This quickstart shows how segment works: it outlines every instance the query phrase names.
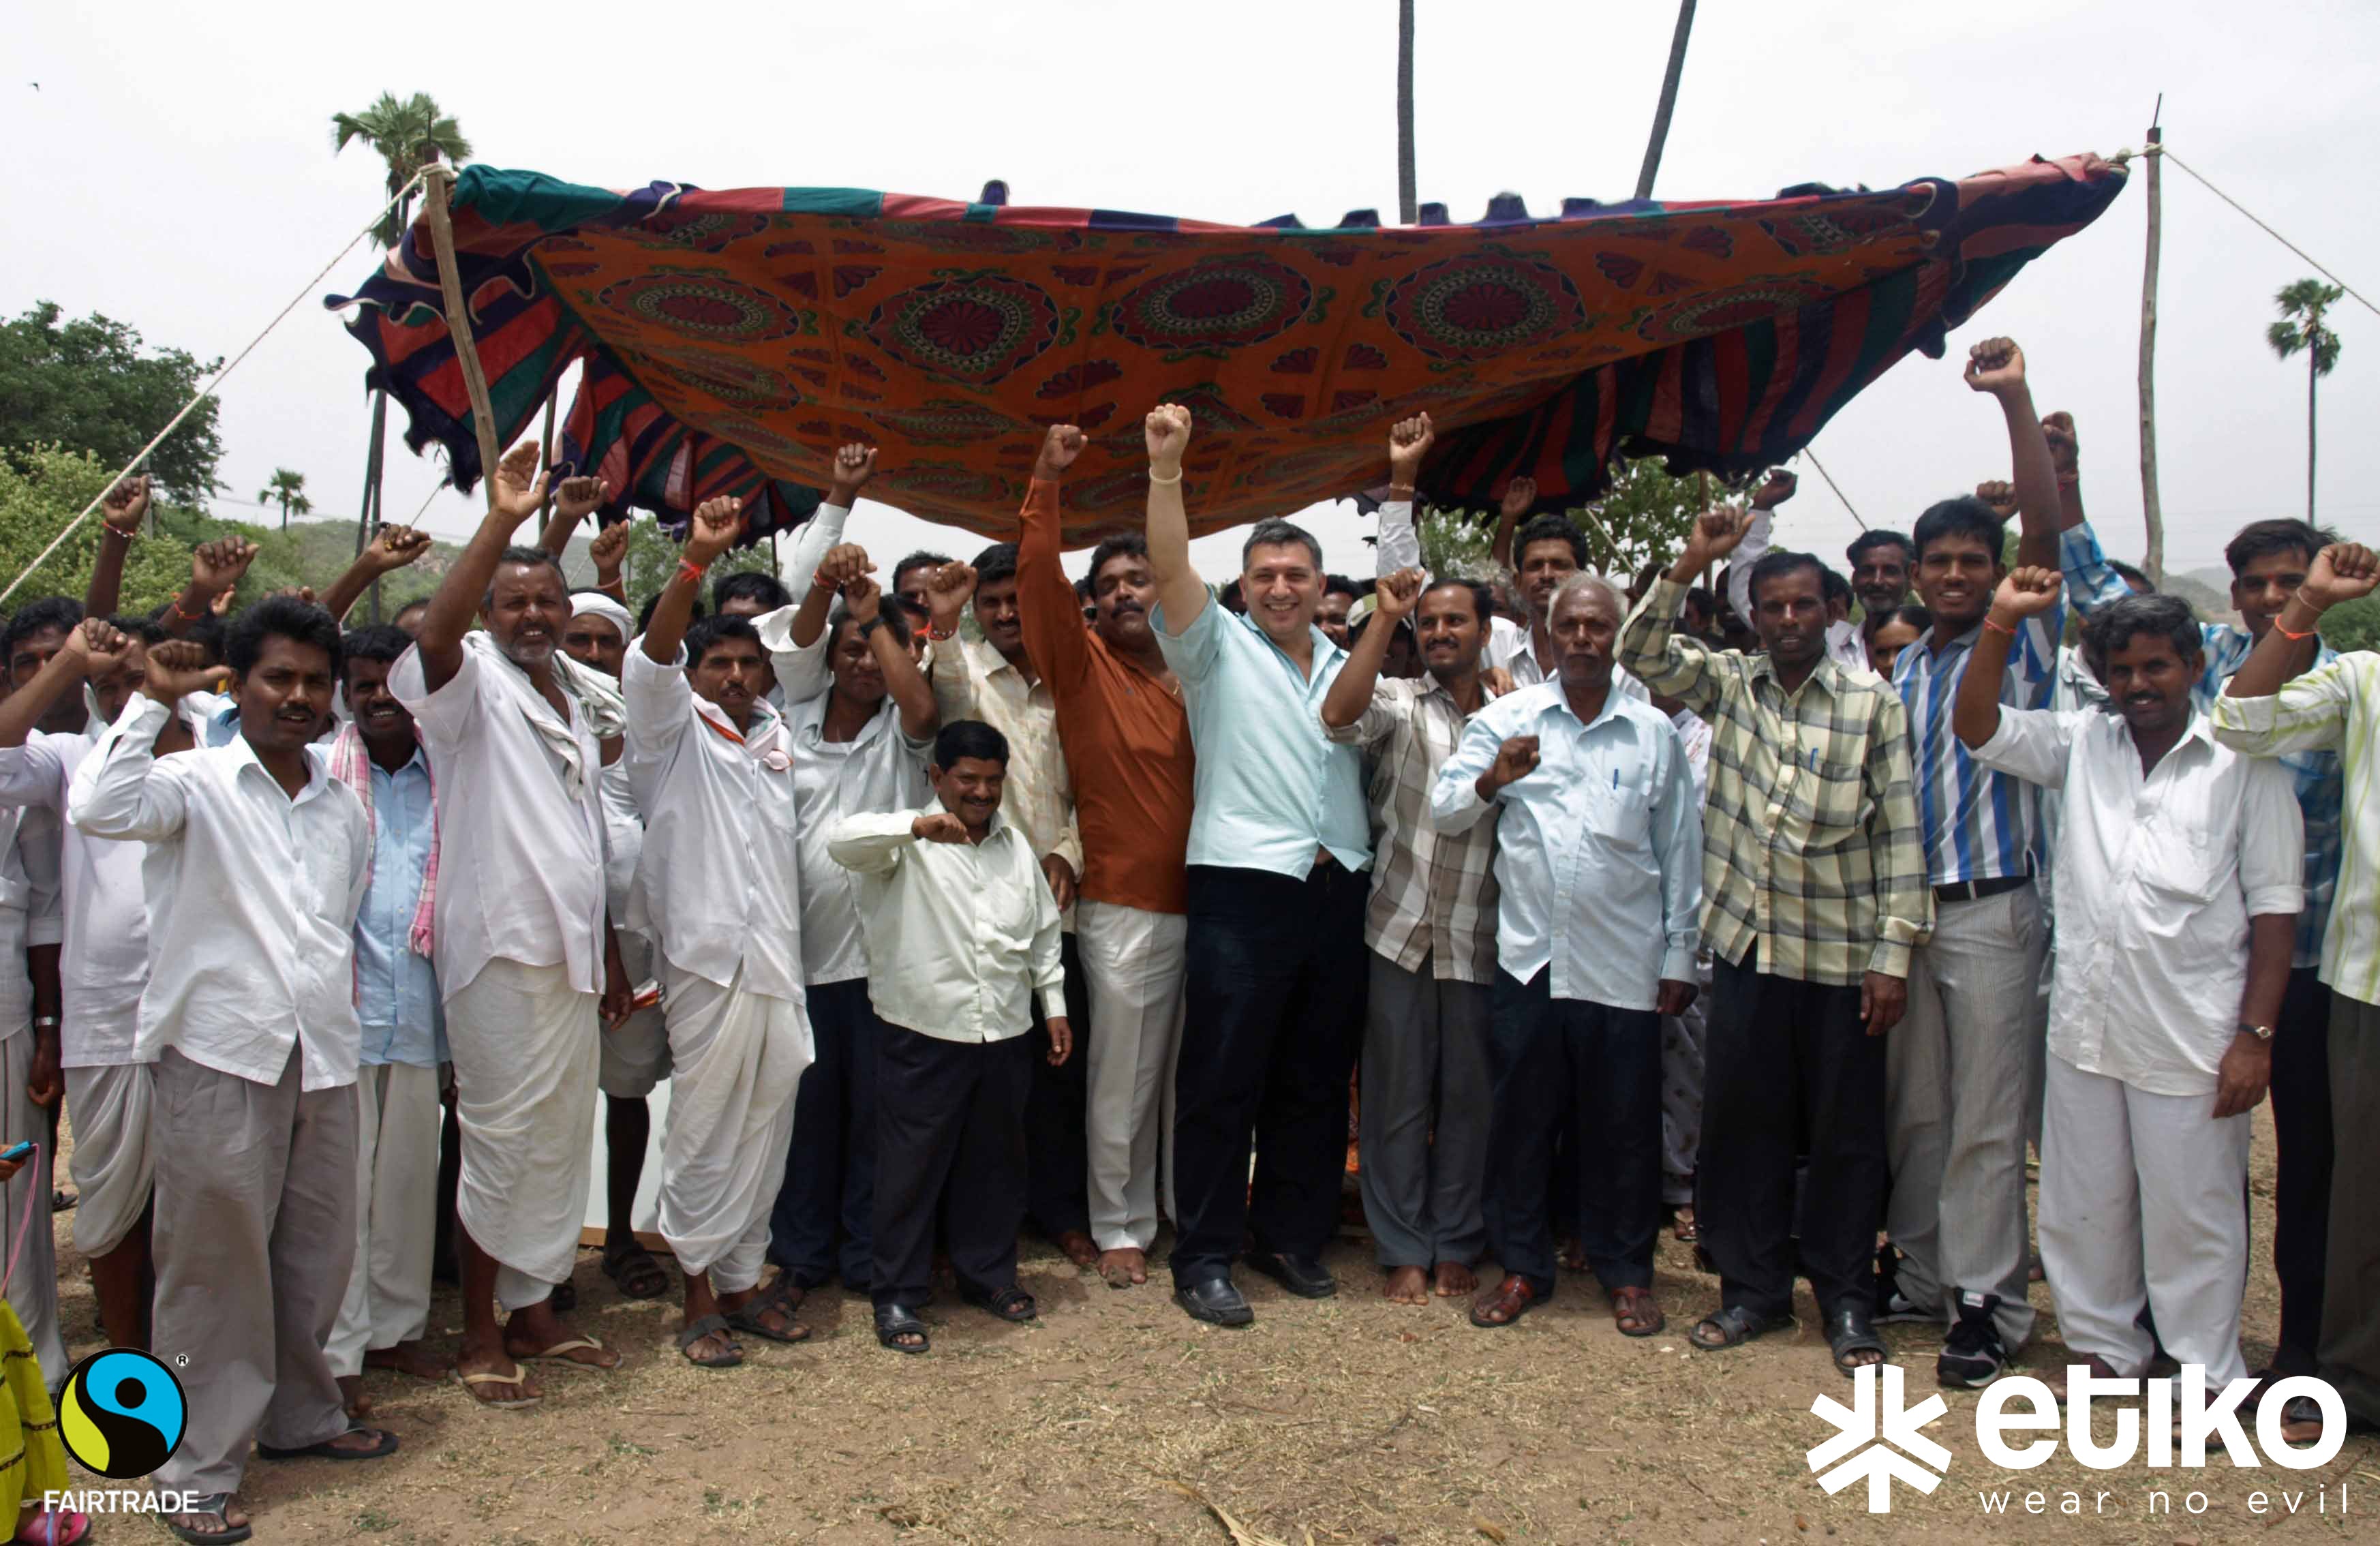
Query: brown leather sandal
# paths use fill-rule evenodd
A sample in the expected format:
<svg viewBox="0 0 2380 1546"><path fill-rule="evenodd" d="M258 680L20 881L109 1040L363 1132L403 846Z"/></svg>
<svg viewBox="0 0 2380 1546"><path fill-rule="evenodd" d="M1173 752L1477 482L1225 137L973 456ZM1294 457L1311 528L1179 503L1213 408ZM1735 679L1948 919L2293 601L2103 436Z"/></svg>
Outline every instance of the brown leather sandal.
<svg viewBox="0 0 2380 1546"><path fill-rule="evenodd" d="M1469 1318L1475 1326L1490 1329L1510 1326L1529 1309L1541 1301L1537 1293L1526 1280L1517 1275L1507 1275L1497 1288L1474 1299Z"/></svg>
<svg viewBox="0 0 2380 1546"><path fill-rule="evenodd" d="M1617 1328L1624 1336L1645 1337L1659 1333L1666 1326L1666 1319L1650 1288L1643 1286L1625 1286L1609 1291L1608 1296Z"/></svg>

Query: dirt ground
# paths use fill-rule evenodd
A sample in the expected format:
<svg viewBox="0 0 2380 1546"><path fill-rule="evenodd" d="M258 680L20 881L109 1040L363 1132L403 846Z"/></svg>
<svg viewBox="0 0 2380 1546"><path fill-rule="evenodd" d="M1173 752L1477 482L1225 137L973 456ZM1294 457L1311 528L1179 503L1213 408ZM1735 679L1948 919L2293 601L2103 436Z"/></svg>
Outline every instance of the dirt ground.
<svg viewBox="0 0 2380 1546"><path fill-rule="evenodd" d="M1658 1288L1671 1324L1649 1340L1621 1337L1588 1278L1566 1275L1556 1300L1509 1330L1475 1331L1453 1301L1416 1309L1386 1305L1367 1243L1344 1239L1330 1253L1341 1296L1308 1304L1244 1272L1258 1321L1238 1332L1196 1325L1172 1306L1162 1272L1144 1288L1112 1292L1044 1247L1028 1248L1023 1279L1044 1310L1039 1324L1010 1328L948 1298L929 1311L934 1351L910 1358L877 1347L865 1301L828 1290L808 1302L819 1339L793 1349L748 1340L743 1368L698 1371L674 1352L674 1305L623 1302L583 1252L579 1321L626 1354L610 1376L540 1367L548 1399L527 1413L478 1410L458 1388L373 1371L368 1392L404 1451L374 1465L251 1462L244 1494L261 1541L438 1542L661 1540L1360 1542L1377 1546L1465 1541L1744 1542L2141 1541L2187 1543L2380 1540L2380 1443L2358 1437L2321 1471L2086 1472L2066 1455L2022 1475L1998 1471L1975 1450L1972 1394L1947 1393L1949 1416L1926 1430L1955 1455L1948 1478L1929 1498L1897 1487L1890 1515L1869 1516L1861 1485L1828 1498L1813 1480L1803 1453L1832 1431L1808 1410L1817 1394L1852 1399L1814 1331L1781 1333L1726 1355L1691 1352L1682 1333L1716 1302L1716 1286L1665 1234ZM2268 1352L2277 1308L2269 1265L2272 1138L2262 1113L2252 1178L2257 1225L2245 1327L2252 1367ZM86 1277L59 1226L66 1336L77 1357L99 1346ZM1934 1391L1931 1328L1887 1329L1913 1405ZM153 1521L101 1520L101 1541L170 1540ZM431 1335L451 1345L460 1320L454 1293L441 1290ZM2025 1363L2062 1363L2054 1318ZM1982 1490L2014 1491L2008 1516L1985 1516L1977 1500ZM2147 1492L2168 1488L2171 1516L2148 1513ZM2248 1507L2259 1486L2273 1497L2262 1517ZM2027 1490L2043 1492L2041 1516L2023 1513ZM2300 1493L2299 1514L2281 1514L2283 1491ZM2082 1516L2058 1514L2071 1489ZM2186 1513L2195 1485L2206 1512Z"/></svg>

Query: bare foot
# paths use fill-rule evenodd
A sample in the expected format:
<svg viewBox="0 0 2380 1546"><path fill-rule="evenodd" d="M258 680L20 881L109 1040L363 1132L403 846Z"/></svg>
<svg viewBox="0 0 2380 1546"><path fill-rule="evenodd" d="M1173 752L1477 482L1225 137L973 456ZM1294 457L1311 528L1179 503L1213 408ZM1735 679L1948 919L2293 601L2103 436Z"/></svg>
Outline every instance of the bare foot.
<svg viewBox="0 0 2380 1546"><path fill-rule="evenodd" d="M170 1526L179 1528L198 1536L213 1536L227 1533L230 1529L249 1525L251 1519L236 1501L227 1499L223 1514L177 1514L158 1516Z"/></svg>
<svg viewBox="0 0 2380 1546"><path fill-rule="evenodd" d="M1111 1288L1123 1288L1146 1284L1148 1280L1145 1252L1135 1248L1119 1248L1099 1253L1097 1265L1101 1277Z"/></svg>
<svg viewBox="0 0 2380 1546"><path fill-rule="evenodd" d="M1435 1292L1439 1297L1456 1297L1473 1294L1478 1287L1476 1276L1470 1267L1462 1263L1450 1261L1438 1263L1435 1272Z"/></svg>
<svg viewBox="0 0 2380 1546"><path fill-rule="evenodd" d="M1587 1262L1582 1243L1574 1237L1565 1237L1558 1245L1558 1263L1561 1268L1574 1272L1584 1272L1587 1270Z"/></svg>
<svg viewBox="0 0 2380 1546"><path fill-rule="evenodd" d="M361 1375L336 1376L336 1383L340 1391L345 1410L350 1419L358 1421L370 1414L372 1405L364 1390Z"/></svg>
<svg viewBox="0 0 2380 1546"><path fill-rule="evenodd" d="M1382 1293L1390 1303L1415 1306L1427 1305L1428 1301L1428 1273L1420 1266L1402 1266L1390 1270Z"/></svg>
<svg viewBox="0 0 2380 1546"><path fill-rule="evenodd" d="M1090 1269L1098 1266L1102 1253L1085 1231L1069 1229L1062 1233L1054 1243L1063 1255L1078 1269Z"/></svg>
<svg viewBox="0 0 2380 1546"><path fill-rule="evenodd" d="M504 1331L504 1351L515 1359L547 1358L606 1371L617 1368L621 1357L615 1350L597 1345L560 1319L550 1301L525 1307L512 1315Z"/></svg>
<svg viewBox="0 0 2380 1546"><path fill-rule="evenodd" d="M367 1350L363 1361L366 1368L395 1370L422 1381L437 1381L443 1377L449 1365L430 1353L420 1341L409 1341L383 1349Z"/></svg>
<svg viewBox="0 0 2380 1546"><path fill-rule="evenodd" d="M336 1455L375 1455L390 1443L389 1435L381 1430L358 1427L325 1442L325 1448Z"/></svg>

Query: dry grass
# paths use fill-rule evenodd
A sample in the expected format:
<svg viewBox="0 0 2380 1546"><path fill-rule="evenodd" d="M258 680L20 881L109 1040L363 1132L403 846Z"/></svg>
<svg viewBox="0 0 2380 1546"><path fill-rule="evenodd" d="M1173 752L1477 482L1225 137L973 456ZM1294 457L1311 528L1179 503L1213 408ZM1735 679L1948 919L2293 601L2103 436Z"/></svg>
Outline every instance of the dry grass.
<svg viewBox="0 0 2380 1546"><path fill-rule="evenodd" d="M748 1342L742 1369L695 1370L671 1347L674 1307L621 1302L585 1257L582 1321L627 1355L613 1376L539 1368L549 1399L525 1414L477 1410L458 1390L374 1372L368 1389L405 1451L385 1465L252 1464L245 1494L261 1541L424 1542L628 1540L1038 1541L1184 1540L1257 1546L1486 1541L1790 1542L2137 1540L2191 1542L2373 1540L2364 1516L2380 1516L2380 1449L2357 1439L2322 1474L2206 1472L2206 1514L2162 1518L2141 1512L2152 1472L2088 1473L2068 1459L2006 1479L1976 1454L1965 1393L1930 1433L1957 1455L1948 1481L1929 1499L1899 1490L1892 1516L1867 1516L1858 1488L1830 1499L1811 1479L1803 1453L1828 1431L1807 1409L1819 1393L1849 1398L1815 1333L1781 1333L1726 1356L1689 1352L1686 1319L1715 1305L1717 1289L1665 1236L1659 1288L1670 1331L1641 1342L1618 1335L1589 1280L1566 1276L1557 1300L1509 1331L1474 1331L1454 1302L1415 1310L1385 1305L1366 1248L1344 1242L1333 1252L1342 1296L1309 1305L1253 1278L1257 1324L1237 1333L1195 1325L1172 1306L1161 1274L1146 1288L1114 1293L1043 1248L1029 1252L1024 1274L1045 1319L1014 1328L949 1302L927 1312L937 1340L929 1357L902 1357L875 1345L865 1302L829 1291L807 1308L821 1336L801 1348ZM2274 1321L2268 1124L2256 1156L2257 1264L2247 1312L2252 1363L2266 1352ZM2111 1494L2099 1517L1981 1517L1975 1491L1998 1486ZM2329 1486L2332 1514L2252 1517L2248 1492ZM81 1264L63 1246L68 1338L79 1354L96 1345ZM1933 1337L1903 1326L1888 1331L1915 1399L1932 1390ZM167 1540L159 1526L127 1520L103 1525L110 1540ZM442 1293L432 1335L452 1335L456 1305ZM2028 1362L2058 1362L2054 1320ZM2340 1481L2357 1491L2347 1520L2336 1513Z"/></svg>

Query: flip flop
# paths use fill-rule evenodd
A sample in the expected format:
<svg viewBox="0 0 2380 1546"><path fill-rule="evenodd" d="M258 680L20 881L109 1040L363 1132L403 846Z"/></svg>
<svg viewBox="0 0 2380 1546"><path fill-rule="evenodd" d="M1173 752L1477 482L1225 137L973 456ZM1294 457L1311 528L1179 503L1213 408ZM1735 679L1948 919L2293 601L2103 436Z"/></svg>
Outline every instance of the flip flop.
<svg viewBox="0 0 2380 1546"><path fill-rule="evenodd" d="M516 1361L509 1372L491 1371L467 1374L459 1369L453 1370L453 1377L480 1406L495 1409L521 1409L536 1406L542 1401L541 1393L507 1399L498 1399L480 1394L480 1387L492 1384L523 1385L527 1378Z"/></svg>
<svg viewBox="0 0 2380 1546"><path fill-rule="evenodd" d="M320 1458L336 1461L358 1461L381 1458L395 1453L399 1447L398 1436L387 1430L370 1429L361 1424L353 1424L346 1430L346 1434L378 1433L378 1443L368 1449L340 1449L332 1440L289 1449L258 1443L255 1449L261 1459L282 1461L304 1458Z"/></svg>
<svg viewBox="0 0 2380 1546"><path fill-rule="evenodd" d="M808 1341L813 1334L811 1327L792 1321L792 1330L783 1333L768 1326L762 1319L771 1309L782 1309L789 1319L800 1301L799 1291L782 1274L768 1288L734 1310L724 1312L725 1323L735 1331L780 1344L792 1345Z"/></svg>
<svg viewBox="0 0 2380 1546"><path fill-rule="evenodd" d="M182 1501L189 1506L175 1511L176 1515L210 1516L225 1521L226 1528L221 1531L205 1532L170 1522L172 1516L162 1512L157 1516L177 1539L193 1546L229 1546L250 1540L253 1535L252 1525L230 1525L225 1516L233 1494L225 1492L208 1494L185 1494Z"/></svg>
<svg viewBox="0 0 2380 1546"><path fill-rule="evenodd" d="M77 1546L90 1534L91 1521L87 1515L71 1511L51 1509L39 1512L26 1521L12 1540L24 1546Z"/></svg>
<svg viewBox="0 0 2380 1546"><path fill-rule="evenodd" d="M608 1364L573 1358L567 1355L577 1350L608 1351L600 1340L586 1336L573 1336L537 1352L513 1355L517 1362L548 1362L600 1371L609 1371L618 1369L617 1361Z"/></svg>
<svg viewBox="0 0 2380 1546"><path fill-rule="evenodd" d="M699 1318L686 1325L675 1337L676 1345L688 1362L699 1368L719 1369L737 1367L744 1361L741 1350L728 1334L728 1351L707 1357L697 1357L691 1349L695 1344L714 1333L726 1334L730 1333L729 1321L722 1316L714 1312Z"/></svg>

